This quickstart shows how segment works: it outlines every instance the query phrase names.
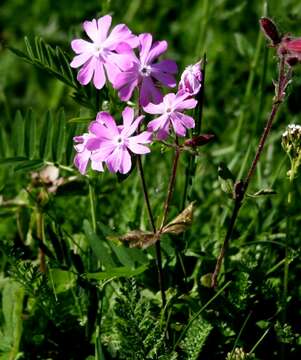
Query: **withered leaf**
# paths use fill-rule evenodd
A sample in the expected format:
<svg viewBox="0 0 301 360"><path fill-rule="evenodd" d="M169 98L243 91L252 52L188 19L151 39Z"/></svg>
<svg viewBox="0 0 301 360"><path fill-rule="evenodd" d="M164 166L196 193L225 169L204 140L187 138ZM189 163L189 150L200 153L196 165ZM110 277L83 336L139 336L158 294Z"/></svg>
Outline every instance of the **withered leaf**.
<svg viewBox="0 0 301 360"><path fill-rule="evenodd" d="M192 223L193 216L194 204L196 202L191 202L181 213L174 218L171 222L164 226L162 233L179 234L185 231Z"/></svg>
<svg viewBox="0 0 301 360"><path fill-rule="evenodd" d="M253 194L253 196L259 197L257 196L273 195L277 194L277 193L274 189L266 188L264 189L262 189Z"/></svg>
<svg viewBox="0 0 301 360"><path fill-rule="evenodd" d="M140 230L135 230L131 231L126 234L119 237L117 238L122 242L127 243L127 245L131 248L135 247L143 249L145 249L154 244L159 240L159 235L151 232L147 232Z"/></svg>

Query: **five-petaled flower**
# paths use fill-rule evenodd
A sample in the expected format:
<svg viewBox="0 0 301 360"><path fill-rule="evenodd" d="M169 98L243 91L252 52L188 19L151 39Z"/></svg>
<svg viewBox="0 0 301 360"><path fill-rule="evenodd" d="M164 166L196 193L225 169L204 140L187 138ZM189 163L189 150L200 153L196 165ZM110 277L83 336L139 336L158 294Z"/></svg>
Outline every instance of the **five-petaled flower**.
<svg viewBox="0 0 301 360"><path fill-rule="evenodd" d="M168 46L166 41L157 41L153 43L152 35L148 33L143 34L139 35L140 49L139 59L138 59L132 50L131 54L132 62L132 67L126 71L122 72L116 76L113 86L119 90L119 96L121 100L126 101L130 99L135 88L139 85L140 99L140 104L144 106L151 102L156 104L162 101L163 96L156 83L159 82L168 87L176 87L176 81L174 75L177 71L177 66L175 62L171 60L165 60L155 63L155 61L160 55L166 51Z"/></svg>
<svg viewBox="0 0 301 360"><path fill-rule="evenodd" d="M72 48L77 55L74 58L70 65L75 68L82 67L79 72L77 78L82 85L87 85L93 79L94 86L98 89L102 88L106 81L105 71L110 82L113 83L117 74L121 71L126 70L131 66L131 58L128 54L133 48L137 47L139 43L138 38L130 31L126 25L120 24L114 27L108 36L112 20L111 16L107 15L95 20L83 22L83 28L92 42L81 39L76 39L71 42Z"/></svg>
<svg viewBox="0 0 301 360"><path fill-rule="evenodd" d="M201 87L202 75L201 69L200 62L196 63L197 64L187 66L183 72L181 76L181 77L178 88L179 92L185 92L190 94L191 95L197 95L200 90Z"/></svg>
<svg viewBox="0 0 301 360"><path fill-rule="evenodd" d="M74 161L74 165L77 167L81 174L85 174L86 172L87 166L90 160L91 160L91 168L94 170L102 172L103 170L103 166L102 162L97 162L91 158L92 151L91 153L91 151L87 149L87 144L88 140L95 138L95 135L93 133L89 132L90 133L85 133L79 136L75 136L73 139L76 144L74 147L77 153L75 156ZM101 123L99 124L104 124L104 121L102 115L101 117L101 113L102 112L98 113L95 121Z"/></svg>
<svg viewBox="0 0 301 360"><path fill-rule="evenodd" d="M95 137L88 139L86 146L87 150L91 151L91 160L96 162L97 164L105 162L109 170L114 173L119 172L124 174L130 171L132 163L131 158L131 153L138 154L145 154L150 152L150 149L145 145L151 143L152 139L152 132L144 131L137 135L133 135L137 129L144 116L140 116L135 119L134 116L134 110L127 106L122 113L123 119L123 125L117 126L117 125L114 119L109 113L105 112L100 113L103 123L96 121L92 122L89 127L89 130Z"/></svg>
<svg viewBox="0 0 301 360"><path fill-rule="evenodd" d="M150 114L161 114L159 117L149 122L148 127L148 131L157 131L157 137L159 140L163 140L167 138L170 130L170 126L171 124L176 135L181 136L186 136L186 129L194 128L195 124L194 119L187 115L183 114L184 109L190 109L194 108L197 104L197 100L188 97L191 95L188 93L178 93L176 94L170 93L165 95L162 103L158 104L153 104L151 103L144 107L144 111Z"/></svg>

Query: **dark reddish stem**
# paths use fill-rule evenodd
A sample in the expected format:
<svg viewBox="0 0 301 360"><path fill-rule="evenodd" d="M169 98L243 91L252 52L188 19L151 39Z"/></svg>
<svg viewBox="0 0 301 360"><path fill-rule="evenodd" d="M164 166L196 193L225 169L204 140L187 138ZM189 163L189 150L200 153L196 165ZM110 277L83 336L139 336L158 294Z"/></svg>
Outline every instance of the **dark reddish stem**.
<svg viewBox="0 0 301 360"><path fill-rule="evenodd" d="M140 177L146 206L148 215L152 228L154 235L157 231L154 218L151 207L148 192L144 174L142 163L140 154L137 157L137 164L138 170ZM162 304L162 308L164 308L166 304L166 297L164 287L164 278L162 260L160 241L159 239L155 244L156 254L156 263L158 274L158 283L161 294ZM139 97L140 91L138 91L138 105L139 103L138 111L138 115L140 115L141 110ZM138 128L138 133L140 130L140 125Z"/></svg>
<svg viewBox="0 0 301 360"><path fill-rule="evenodd" d="M258 145L256 153L253 160L246 177L244 181L237 183L234 192L235 199L235 203L226 235L219 255L217 261L212 277L211 282L211 287L216 287L217 283L217 278L220 271L227 248L232 235L235 224L237 218L245 196L247 190L251 179L253 175L261 155L268 136L272 127L273 122L276 116L280 106L284 99L285 95L285 89L289 81L290 77L290 71L286 75L285 68L285 58L283 55L280 59L279 70L278 84L277 84L275 100L274 100L271 112L269 116Z"/></svg>
<svg viewBox="0 0 301 360"><path fill-rule="evenodd" d="M177 144L175 152L172 169L171 175L169 181L167 195L164 205L163 215L159 232L162 232L164 226L166 221L173 192L176 178L176 175L178 164L180 153L180 149ZM177 139L176 142L177 143Z"/></svg>

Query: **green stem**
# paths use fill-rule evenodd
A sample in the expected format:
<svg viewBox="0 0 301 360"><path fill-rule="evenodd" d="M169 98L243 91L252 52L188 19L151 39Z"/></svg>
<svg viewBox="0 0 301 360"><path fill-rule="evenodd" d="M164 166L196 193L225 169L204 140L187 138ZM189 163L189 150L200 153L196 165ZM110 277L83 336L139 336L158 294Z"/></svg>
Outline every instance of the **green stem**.
<svg viewBox="0 0 301 360"><path fill-rule="evenodd" d="M180 343L184 335L185 335L195 319L214 301L231 283L233 281L228 281L210 300L203 306L202 306L200 310L196 312L194 316L190 319L188 323L184 329L181 333L175 345L174 346L174 351Z"/></svg>
<svg viewBox="0 0 301 360"><path fill-rule="evenodd" d="M96 221L96 206L95 191L94 187L91 183L91 181L89 181L89 199L90 203L91 219L93 232L96 233L97 226Z"/></svg>

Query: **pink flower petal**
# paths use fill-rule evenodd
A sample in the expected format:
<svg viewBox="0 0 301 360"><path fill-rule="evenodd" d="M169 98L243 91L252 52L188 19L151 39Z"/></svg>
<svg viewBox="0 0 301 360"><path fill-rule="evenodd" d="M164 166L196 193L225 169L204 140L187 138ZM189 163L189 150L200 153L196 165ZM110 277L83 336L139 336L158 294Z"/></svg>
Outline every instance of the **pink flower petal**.
<svg viewBox="0 0 301 360"><path fill-rule="evenodd" d="M122 72L119 73L115 78L114 83L113 85L115 89L119 89L127 84L134 83L132 82L138 81L138 72L136 71L136 67L134 67L128 71Z"/></svg>
<svg viewBox="0 0 301 360"><path fill-rule="evenodd" d="M147 105L147 104L151 102L155 104L157 104L161 102L163 98L163 96L161 92L155 86L151 78L149 77L144 77L142 81L140 95L140 102L143 107Z"/></svg>
<svg viewBox="0 0 301 360"><path fill-rule="evenodd" d="M165 106L163 102L162 103L156 104L150 103L147 105L143 107L143 109L146 113L153 114L163 114L165 109Z"/></svg>
<svg viewBox="0 0 301 360"><path fill-rule="evenodd" d="M122 174L125 174L129 172L131 168L132 163L131 162L131 157L127 149L124 149L121 154L121 161L120 165L119 170Z"/></svg>
<svg viewBox="0 0 301 360"><path fill-rule="evenodd" d="M174 76L173 75L162 72L153 71L152 74L153 77L159 81L164 85L168 87L175 87L176 85L176 81Z"/></svg>
<svg viewBox="0 0 301 360"><path fill-rule="evenodd" d="M98 19L97 24L98 24L99 36L100 41L103 42L107 38L108 32L110 28L112 20L112 18L110 15L106 15Z"/></svg>
<svg viewBox="0 0 301 360"><path fill-rule="evenodd" d="M91 52L93 45L93 44L89 42L82 39L76 39L71 42L71 46L74 52L78 54L86 53L87 52Z"/></svg>
<svg viewBox="0 0 301 360"><path fill-rule="evenodd" d="M104 171L102 162L101 161L97 161L91 160L91 167L92 169L97 171L102 172Z"/></svg>
<svg viewBox="0 0 301 360"><path fill-rule="evenodd" d="M128 106L123 110L122 114L124 127L125 128L129 128L133 122L134 118L134 109Z"/></svg>
<svg viewBox="0 0 301 360"><path fill-rule="evenodd" d="M107 75L109 81L114 85L115 81L115 79L121 72L121 71L116 64L107 62L103 64L104 65Z"/></svg>
<svg viewBox="0 0 301 360"><path fill-rule="evenodd" d="M86 62L84 66L82 67L77 76L77 80L83 85L87 85L91 80L94 72L95 67L96 59L97 58L93 57L87 62Z"/></svg>
<svg viewBox="0 0 301 360"><path fill-rule="evenodd" d="M152 42L152 35L148 33L144 33L139 35L139 40L141 45L140 58L141 64L145 65L147 63L147 59L149 52L151 48Z"/></svg>
<svg viewBox="0 0 301 360"><path fill-rule="evenodd" d="M160 128L162 128L169 122L169 118L168 115L164 114L159 117L149 122L147 127L148 131L156 131Z"/></svg>
<svg viewBox="0 0 301 360"><path fill-rule="evenodd" d="M128 140L133 141L135 141L137 143L145 143L143 144L151 143L152 139L152 132L147 131L143 131L143 132L135 136L133 136Z"/></svg>
<svg viewBox="0 0 301 360"><path fill-rule="evenodd" d="M152 64L152 69L154 69L157 71L159 71L173 74L177 73L178 69L176 63L172 60L163 60L155 64Z"/></svg>
<svg viewBox="0 0 301 360"><path fill-rule="evenodd" d="M90 53L82 53L82 54L75 56L70 64L71 67L76 68L81 66L89 60L92 56Z"/></svg>
<svg viewBox="0 0 301 360"><path fill-rule="evenodd" d="M120 166L122 159L122 149L116 148L115 149L110 155L107 159L106 161L109 171L115 173L120 170Z"/></svg>
<svg viewBox="0 0 301 360"><path fill-rule="evenodd" d="M118 95L122 101L128 101L132 96L133 92L135 88L138 84L138 80L133 81L135 82L130 82L124 86L119 90Z"/></svg>
<svg viewBox="0 0 301 360"><path fill-rule="evenodd" d="M76 155L74 159L74 164L78 169L80 172L80 173L84 175L86 173L86 169L89 161L91 152L87 150L77 154Z"/></svg>
<svg viewBox="0 0 301 360"><path fill-rule="evenodd" d="M99 149L92 153L91 158L92 159L96 161L104 161L113 153L116 148L116 145L111 142L113 141L109 140L105 140L103 141L102 141L99 147Z"/></svg>
<svg viewBox="0 0 301 360"><path fill-rule="evenodd" d="M153 45L146 58L146 62L149 63L151 63L158 57L167 50L168 45L166 41L164 40L162 41L156 41Z"/></svg>
<svg viewBox="0 0 301 360"><path fill-rule="evenodd" d="M144 116L140 116L136 118L129 127L125 126L121 133L124 137L128 137L130 136L137 130L138 126L140 123L144 118Z"/></svg>
<svg viewBox="0 0 301 360"><path fill-rule="evenodd" d="M107 58L106 62L108 63L112 63L118 66L118 68L119 68L124 71L128 70L132 67L133 61L131 56L127 54L124 54L110 53Z"/></svg>
<svg viewBox="0 0 301 360"><path fill-rule="evenodd" d="M195 126L195 122L193 118L187 115L177 112L174 113L174 114L181 122L186 128L194 128Z"/></svg>
<svg viewBox="0 0 301 360"><path fill-rule="evenodd" d="M137 143L131 139L131 141L129 141L129 143L128 147L133 153L138 154L145 154L150 152L150 150L147 146Z"/></svg>
<svg viewBox="0 0 301 360"><path fill-rule="evenodd" d="M125 42L129 44L132 48L134 48L138 46L138 41L137 37L132 34L128 27L124 24L119 24L113 28L110 34L103 44L107 49L114 50L121 42Z"/></svg>
<svg viewBox="0 0 301 360"><path fill-rule="evenodd" d="M175 133L179 136L185 136L186 134L186 129L181 122L176 116L171 116L171 122L173 126Z"/></svg>
<svg viewBox="0 0 301 360"><path fill-rule="evenodd" d="M85 31L91 40L95 43L100 43L99 30L98 32L97 22L94 18L92 21L86 21L83 23L83 27Z"/></svg>
<svg viewBox="0 0 301 360"><path fill-rule="evenodd" d="M95 65L95 70L93 80L94 85L96 88L97 89L102 89L105 84L106 79L104 71L103 64L98 58Z"/></svg>
<svg viewBox="0 0 301 360"><path fill-rule="evenodd" d="M175 106L175 109L180 111L183 110L187 109L191 109L195 108L197 104L197 100L190 98L191 99L184 100L180 102L177 102Z"/></svg>

